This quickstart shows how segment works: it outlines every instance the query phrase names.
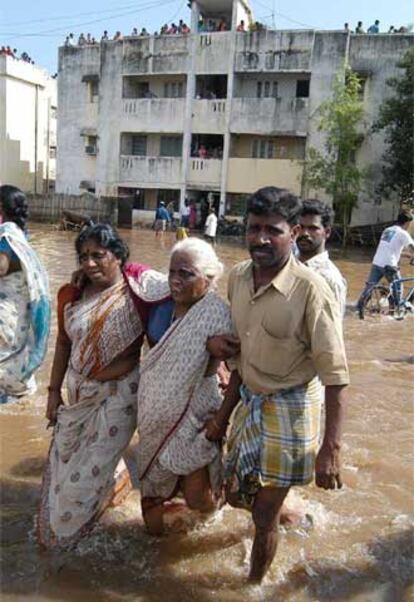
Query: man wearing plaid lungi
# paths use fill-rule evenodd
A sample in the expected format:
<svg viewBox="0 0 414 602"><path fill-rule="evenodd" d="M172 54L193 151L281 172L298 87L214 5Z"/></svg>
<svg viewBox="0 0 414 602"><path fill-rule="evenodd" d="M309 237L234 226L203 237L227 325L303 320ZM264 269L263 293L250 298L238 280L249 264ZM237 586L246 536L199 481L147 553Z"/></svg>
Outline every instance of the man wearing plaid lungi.
<svg viewBox="0 0 414 602"><path fill-rule="evenodd" d="M229 419L237 403L228 444L227 471L227 500L232 506L250 508L255 526L255 533L249 578L253 582L261 582L276 554L278 526L283 503L291 487L310 483L316 474L316 485L325 489L333 489L342 487L339 458L345 400L344 389L350 382L343 340L342 318L336 301L326 281L294 258L292 248L299 230L299 218L302 207L300 199L286 190L269 187L258 191L249 199L246 237L251 259L235 266L229 275L229 297L234 325L240 347L223 404L217 415L206 424L206 435L211 441L224 437ZM323 441L319 450L321 396L318 378L325 387L326 422ZM221 347L223 356L229 356L237 341L223 337L215 343Z"/></svg>

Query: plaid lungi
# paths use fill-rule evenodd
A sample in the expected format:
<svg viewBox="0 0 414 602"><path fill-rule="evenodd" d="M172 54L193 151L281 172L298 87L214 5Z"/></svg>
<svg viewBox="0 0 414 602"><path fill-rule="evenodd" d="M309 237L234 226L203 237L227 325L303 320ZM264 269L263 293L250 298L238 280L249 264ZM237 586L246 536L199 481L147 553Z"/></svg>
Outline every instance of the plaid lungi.
<svg viewBox="0 0 414 602"><path fill-rule="evenodd" d="M254 495L261 486L283 487L307 484L313 480L316 456L319 444L321 405L322 398L320 381L316 378L304 385L282 390L270 395L255 395L243 385L241 389L241 402L235 415L228 443L228 454L226 464L226 479L231 482L232 488L248 495Z"/></svg>

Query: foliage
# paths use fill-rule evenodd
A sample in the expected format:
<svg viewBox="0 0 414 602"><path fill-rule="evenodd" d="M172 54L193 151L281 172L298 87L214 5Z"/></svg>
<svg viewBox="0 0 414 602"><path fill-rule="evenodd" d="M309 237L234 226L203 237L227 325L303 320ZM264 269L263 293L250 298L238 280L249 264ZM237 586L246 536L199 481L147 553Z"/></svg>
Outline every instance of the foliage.
<svg viewBox="0 0 414 602"><path fill-rule="evenodd" d="M373 131L385 130L385 140L387 148L383 156L383 177L380 190L389 194L393 192L397 194L401 204L413 199L414 165L413 159L414 137L414 48L410 48L401 59L397 66L406 72L400 77L390 78L387 83L394 93L391 97L384 101L380 107L379 116L373 127Z"/></svg>
<svg viewBox="0 0 414 602"><path fill-rule="evenodd" d="M320 119L318 129L325 134L324 149L323 154L314 148L310 148L305 167L305 184L309 187L324 191L332 197L337 220L342 224L344 231L344 244L346 240L346 231L351 219L353 209L357 203L363 175L360 169L355 165L355 155L363 139L360 129L363 115L363 105L360 97L361 83L357 74L348 69L343 69L337 75L334 83L332 98L322 103L319 109Z"/></svg>

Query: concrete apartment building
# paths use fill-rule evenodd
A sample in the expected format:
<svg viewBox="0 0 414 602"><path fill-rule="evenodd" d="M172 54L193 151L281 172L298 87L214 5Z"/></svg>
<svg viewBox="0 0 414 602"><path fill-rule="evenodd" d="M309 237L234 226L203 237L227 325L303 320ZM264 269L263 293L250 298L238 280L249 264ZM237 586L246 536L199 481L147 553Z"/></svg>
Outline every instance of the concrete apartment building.
<svg viewBox="0 0 414 602"><path fill-rule="evenodd" d="M49 77L46 71L34 65L9 56L0 55L0 183L15 185L26 192L37 193L45 193L54 189L56 173L56 129L57 93L56 80Z"/></svg>
<svg viewBox="0 0 414 602"><path fill-rule="evenodd" d="M119 196L132 199L136 209L153 210L159 201L175 201L176 209L186 199L213 198L221 214L236 215L242 213L247 195L263 185L278 185L299 193L303 192L303 163L308 146L321 148L323 139L318 129L318 107L330 96L335 75L345 61L362 77L366 137L356 159L370 175L353 218L354 224L373 223L392 219L396 210L395 204L381 201L375 189L379 179L384 148L383 135L368 132L387 90L386 79L398 73L396 63L414 41L413 35L353 35L345 32L266 30L249 33L236 31L241 19L247 27L253 18L246 0L193 0L191 11L191 34L136 37L125 37L119 41L107 41L95 46L59 48L57 192L75 194L90 190L100 196ZM198 32L199 17L214 23L225 22L228 31Z"/></svg>

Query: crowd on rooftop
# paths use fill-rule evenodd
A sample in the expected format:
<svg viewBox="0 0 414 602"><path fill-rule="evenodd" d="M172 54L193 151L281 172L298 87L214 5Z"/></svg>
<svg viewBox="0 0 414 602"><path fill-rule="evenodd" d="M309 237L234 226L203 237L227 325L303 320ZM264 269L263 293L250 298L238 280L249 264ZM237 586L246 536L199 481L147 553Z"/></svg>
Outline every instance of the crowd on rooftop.
<svg viewBox="0 0 414 602"><path fill-rule="evenodd" d="M15 47L13 50L10 46L1 46L0 51L0 56L9 56L17 60L21 60L28 63L33 64L35 64L31 57L30 57L26 51L22 52L19 57L19 55L18 51Z"/></svg>
<svg viewBox="0 0 414 602"><path fill-rule="evenodd" d="M160 32L154 32L154 35L175 35L180 34L182 35L189 34L191 31L188 25L181 19L178 24L172 23L171 25L165 24L161 27ZM74 34L71 33L66 37L64 45L67 46L89 46L99 44L99 41L89 33L85 34L81 33L76 41ZM124 36L120 31L116 31L114 35L111 38L107 30L105 30L102 35L100 41L102 42L111 40L116 41L122 40ZM134 27L128 37L142 37L151 36L150 32L144 27L139 31L137 27Z"/></svg>
<svg viewBox="0 0 414 602"><path fill-rule="evenodd" d="M89 33L85 34L81 33L76 41L74 34L70 33L65 40L64 46L90 46L98 44L105 41L120 41L125 37L119 30L111 37L106 29L99 40ZM222 19L207 19L201 16L198 23L197 29L199 33L208 33L229 31L230 27L226 20ZM155 31L153 35L184 35L192 33L190 27L181 19L178 23L164 24L159 31ZM376 34L380 33L380 21L375 19L375 22L365 31L362 21L358 21L354 31L350 29L349 23L344 23L344 30L350 33L363 34ZM242 19L237 26L236 32L251 32L262 31L266 29L265 25L257 21L247 24ZM152 35L144 26L140 30L135 26L127 37L144 37ZM389 34L396 33L402 34L410 32L408 28L403 26L398 28L391 26L388 32ZM1 53L6 50L4 46ZM27 57L30 60L26 53L22 53ZM22 55L22 60L26 60Z"/></svg>
<svg viewBox="0 0 414 602"><path fill-rule="evenodd" d="M85 34L81 33L76 41L75 35L71 32L65 39L64 46L90 46L98 44L105 41L117 41L121 40L125 37L120 31L116 31L112 37L111 37L106 29L99 40L89 33ZM229 24L223 19L207 19L200 17L197 28L199 33L208 33L229 31ZM153 35L184 35L192 33L190 27L181 19L178 23L164 24L159 31L155 31ZM261 23L256 21L251 23L247 26L242 19L237 26L237 32L248 32L261 31L267 28ZM140 30L135 26L127 37L144 37L149 36L152 34L144 27Z"/></svg>
<svg viewBox="0 0 414 602"><path fill-rule="evenodd" d="M377 19L372 25L368 27L367 31L365 31L362 21L358 21L354 32L349 28L349 24L347 23L344 24L344 29L346 32L358 34L373 34L386 33L384 32L380 32L380 21ZM409 33L409 29L407 27L403 26L396 28L392 25L391 25L387 33L390 34L404 34Z"/></svg>

